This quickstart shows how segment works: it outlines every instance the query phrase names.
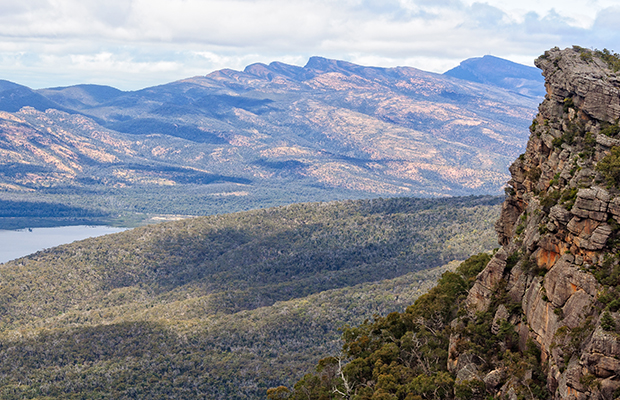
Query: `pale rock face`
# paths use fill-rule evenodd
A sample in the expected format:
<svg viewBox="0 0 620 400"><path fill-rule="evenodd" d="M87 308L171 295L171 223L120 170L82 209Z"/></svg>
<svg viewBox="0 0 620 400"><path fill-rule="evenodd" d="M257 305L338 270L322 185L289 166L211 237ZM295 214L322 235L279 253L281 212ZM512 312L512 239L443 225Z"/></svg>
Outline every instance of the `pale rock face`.
<svg viewBox="0 0 620 400"><path fill-rule="evenodd" d="M550 303L544 299L542 290L541 279L537 278L529 287L523 299L523 309L527 318L527 322L533 333L537 342L542 343L544 347L549 347L553 341L553 335L558 327L558 316L554 313L554 309Z"/></svg>
<svg viewBox="0 0 620 400"><path fill-rule="evenodd" d="M534 122L526 153L513 163L510 169L512 176L500 219L495 225L502 246L478 277L466 300L471 316L493 307L492 334L498 334L501 320L509 321L518 335L521 351L532 341L540 348L549 391L553 399L611 399L620 386L620 333L604 331L601 326L601 315L605 305L598 300L605 289L592 272L620 259L615 258L616 223L620 223L620 190L605 186L605 181L596 169L597 163L609 154L612 146L620 146L620 136L610 137L600 133L606 127L617 122L620 117L620 80L602 59L593 54L589 57L585 49L555 49L546 52L536 62L546 79L548 93ZM518 398L520 388L518 379L511 377L506 383L502 363L485 370L478 368L475 377L484 381L490 393L506 398ZM504 291L509 302L520 304L521 315L510 314L506 306L494 304L498 291ZM458 354L450 354L454 373L460 375ZM620 327L620 314L610 313ZM471 364L464 375L472 377Z"/></svg>
<svg viewBox="0 0 620 400"><path fill-rule="evenodd" d="M564 254L545 276L544 285L549 301L556 307L563 307L566 303L568 299L579 291L582 291L593 299L595 298L599 286L592 274L586 273L578 269L576 265L572 264L574 257L569 254Z"/></svg>
<svg viewBox="0 0 620 400"><path fill-rule="evenodd" d="M573 209L571 210L572 214L578 217L586 219L592 219L598 221L605 221L607 214L607 210L610 197L606 190L599 188L592 188L588 189L580 189L577 196Z"/></svg>
<svg viewBox="0 0 620 400"><path fill-rule="evenodd" d="M502 378L503 379L505 374L501 370L497 369L495 369L487 374L483 380L484 381L487 388L492 389L497 388L501 382Z"/></svg>
<svg viewBox="0 0 620 400"><path fill-rule="evenodd" d="M479 311L483 311L490 305L493 288L499 283L503 276L506 265L506 259L507 255L505 249L500 249L496 255L482 272L478 275L477 279L468 296L467 301L471 308L475 308Z"/></svg>
<svg viewBox="0 0 620 400"><path fill-rule="evenodd" d="M615 358L620 357L620 343L615 335L604 331L599 327L594 332L588 347L588 353L595 354L604 354L610 357L614 357Z"/></svg>
<svg viewBox="0 0 620 400"><path fill-rule="evenodd" d="M605 356L599 353L591 353L586 356L586 362L590 369L594 371L595 375L603 378L607 378L611 377L620 373L620 360L612 357Z"/></svg>

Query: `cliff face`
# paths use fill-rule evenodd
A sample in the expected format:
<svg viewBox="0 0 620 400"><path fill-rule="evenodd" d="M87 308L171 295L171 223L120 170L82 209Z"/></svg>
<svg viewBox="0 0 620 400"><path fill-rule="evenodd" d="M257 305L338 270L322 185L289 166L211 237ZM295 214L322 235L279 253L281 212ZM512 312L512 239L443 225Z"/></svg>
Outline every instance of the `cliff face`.
<svg viewBox="0 0 620 400"><path fill-rule="evenodd" d="M509 399L547 397L558 399L614 399L620 392L620 336L618 332L620 301L619 255L620 190L620 139L620 79L613 70L617 59L612 53L576 48L562 50L554 48L535 61L546 79L547 94L532 125L526 152L514 162L501 217L496 225L501 247L478 277L467 298L467 314L453 322L454 332L451 338L449 369L457 375L457 382L482 380L490 392ZM472 339L465 334L464 326L482 318L492 318L491 329L493 334L509 331L517 340L521 355L536 354L536 362L525 363L526 356L516 360L508 348L504 354L487 355L486 361L469 350Z"/></svg>

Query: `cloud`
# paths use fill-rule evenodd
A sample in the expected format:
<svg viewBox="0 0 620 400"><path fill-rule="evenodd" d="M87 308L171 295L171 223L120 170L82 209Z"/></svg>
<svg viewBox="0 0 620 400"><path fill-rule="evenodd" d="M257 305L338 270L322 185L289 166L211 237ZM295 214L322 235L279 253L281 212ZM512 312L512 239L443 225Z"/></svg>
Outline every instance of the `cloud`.
<svg viewBox="0 0 620 400"><path fill-rule="evenodd" d="M226 67L240 69L253 62L283 61L303 65L309 56L318 55L380 66L409 65L427 70L441 72L454 66L464 59L489 54L529 63L547 48L577 44L587 47L611 48L618 43L620 9L610 0L590 0L585 6L583 0L546 1L522 0L517 3L511 0L190 0L28 0L20 1L0 0L0 77L35 87L95 81L134 90L145 84L157 84Z"/></svg>
<svg viewBox="0 0 620 400"><path fill-rule="evenodd" d="M179 70L181 66L179 62L169 61L141 62L133 59L131 56L121 57L109 52L104 52L92 55L69 55L70 62L76 70L89 71L94 71L106 73L109 72L124 72L130 70L137 74L166 72ZM57 64L63 59L55 59L51 57L44 61Z"/></svg>
<svg viewBox="0 0 620 400"><path fill-rule="evenodd" d="M500 9L489 5L485 3L473 3L470 8L468 14L472 21L475 21L476 25L481 28L493 28L505 24L507 15Z"/></svg>
<svg viewBox="0 0 620 400"><path fill-rule="evenodd" d="M620 7L609 7L602 10L598 14L594 23L594 25L598 31L601 31L605 33L609 33L618 34L620 31L620 25L617 23L620 19Z"/></svg>

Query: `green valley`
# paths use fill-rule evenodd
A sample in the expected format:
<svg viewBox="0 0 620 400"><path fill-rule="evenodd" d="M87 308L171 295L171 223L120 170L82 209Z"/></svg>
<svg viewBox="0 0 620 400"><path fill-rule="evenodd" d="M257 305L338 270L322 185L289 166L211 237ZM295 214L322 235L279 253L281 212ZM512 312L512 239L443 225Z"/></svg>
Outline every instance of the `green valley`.
<svg viewBox="0 0 620 400"><path fill-rule="evenodd" d="M341 345L338 329L345 324L358 324L371 315L401 311L429 288L442 272L456 267L448 262L495 247L493 224L499 214L500 197L465 197L445 199L398 198L303 204L225 215L193 218L144 227L61 246L0 265L0 397L8 399L36 398L55 399L203 398L240 399L265 398L267 387L291 385L325 354L336 354Z"/></svg>

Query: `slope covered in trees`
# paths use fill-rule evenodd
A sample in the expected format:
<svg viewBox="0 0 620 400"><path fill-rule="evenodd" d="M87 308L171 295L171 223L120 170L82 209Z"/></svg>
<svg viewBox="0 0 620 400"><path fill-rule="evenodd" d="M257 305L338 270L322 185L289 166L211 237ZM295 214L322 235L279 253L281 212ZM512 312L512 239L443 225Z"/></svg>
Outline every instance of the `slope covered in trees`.
<svg viewBox="0 0 620 400"><path fill-rule="evenodd" d="M468 384L455 384L455 378L448 370L448 353L451 335L454 329L450 322L456 318L473 283L477 274L485 267L492 257L487 253L481 253L466 260L454 271L448 271L443 274L435 287L420 297L402 313L395 312L352 328L347 326L343 333L344 346L340 356L324 358L318 363L315 373L308 374L294 386L293 392L285 387L268 389L269 399L284 399L307 400L353 398L357 400L386 399L445 399L459 398L468 398L479 389ZM509 332L500 332L494 337L484 334L476 345L490 354L501 345L513 347L516 343ZM490 326L472 326L467 327L475 332L485 332Z"/></svg>
<svg viewBox="0 0 620 400"><path fill-rule="evenodd" d="M394 199L305 204L242 213L192 219L146 227L66 245L0 265L0 397L5 398L210 398L262 398L269 386L290 385L324 354L333 354L340 346L338 329L343 323L359 324L366 316L401 310L433 282L439 272L424 271L494 246L492 226L498 215L499 198L469 197L448 199Z"/></svg>

